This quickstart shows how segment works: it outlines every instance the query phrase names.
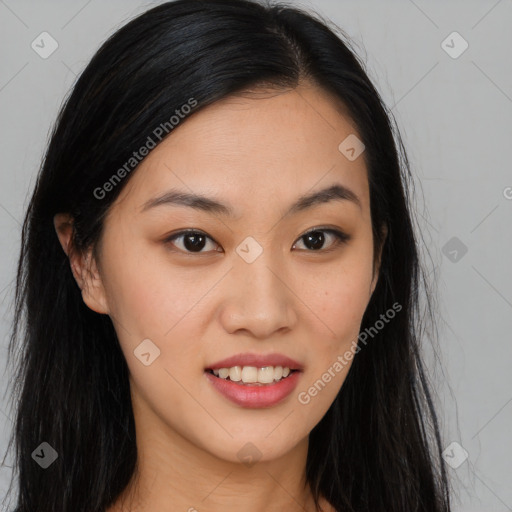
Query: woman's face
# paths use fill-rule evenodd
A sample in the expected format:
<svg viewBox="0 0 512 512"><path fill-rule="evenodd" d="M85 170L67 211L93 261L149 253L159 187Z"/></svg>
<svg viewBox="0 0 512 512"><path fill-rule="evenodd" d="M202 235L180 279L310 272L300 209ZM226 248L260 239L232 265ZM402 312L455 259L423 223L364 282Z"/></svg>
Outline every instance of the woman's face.
<svg viewBox="0 0 512 512"><path fill-rule="evenodd" d="M354 349L362 318L376 282L373 272L373 247L367 172L353 123L336 109L334 100L320 89L302 85L295 90L224 99L188 117L142 161L108 213L101 240L98 264L101 282L86 299L91 308L111 315L130 371L132 397L138 434L176 439L224 460L239 462L247 456L264 461L274 459L307 442L307 436L328 410L345 380L352 360L344 355ZM258 372L257 367L287 366L300 370L277 382L257 385L242 381L279 379L279 367ZM307 201L303 199L335 186L332 190ZM210 370L228 366L217 378ZM199 195L209 199L192 201L188 195ZM220 379L227 372L235 381ZM179 234L190 229L196 234Z"/></svg>

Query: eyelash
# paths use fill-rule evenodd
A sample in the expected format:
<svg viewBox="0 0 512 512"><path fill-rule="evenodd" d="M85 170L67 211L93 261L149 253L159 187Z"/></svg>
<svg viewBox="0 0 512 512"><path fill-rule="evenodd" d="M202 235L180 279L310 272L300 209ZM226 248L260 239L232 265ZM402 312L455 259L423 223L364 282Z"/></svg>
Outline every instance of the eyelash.
<svg viewBox="0 0 512 512"><path fill-rule="evenodd" d="M335 241L329 249L318 249L320 250L303 249L304 251L314 253L326 253L336 249L341 245L347 243L351 237L344 232L336 229L319 227L309 230L298 238L294 245L301 239L312 233L320 232L332 234L336 239ZM183 236L190 234L195 234L202 235L209 239L218 245L212 238L202 231L195 229L190 229L186 230L183 230L163 240L165 244L170 244L175 240ZM204 251L195 252L178 249L176 251L189 255L195 255L206 254L211 251L202 252Z"/></svg>

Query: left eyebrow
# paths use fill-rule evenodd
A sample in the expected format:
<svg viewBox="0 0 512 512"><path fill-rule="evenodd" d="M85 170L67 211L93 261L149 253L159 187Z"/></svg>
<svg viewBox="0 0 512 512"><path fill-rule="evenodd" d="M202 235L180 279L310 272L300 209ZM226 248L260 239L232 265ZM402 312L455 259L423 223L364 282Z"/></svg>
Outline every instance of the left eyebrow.
<svg viewBox="0 0 512 512"><path fill-rule="evenodd" d="M359 208L363 208L361 202L357 195L350 189L340 184L335 184L331 186L310 194L301 196L287 211L285 215L291 214L308 209L319 204L327 203L333 201L349 201L355 203Z"/></svg>
<svg viewBox="0 0 512 512"><path fill-rule="evenodd" d="M230 205L222 203L212 198L197 194L176 190L171 190L159 196L146 201L141 208L141 212L158 206L167 205L177 205L189 207L198 210L233 218L235 217L234 210ZM299 197L299 199L289 207L284 216L296 213L313 207L317 205L327 203L333 201L350 201L362 208L361 202L357 195L350 189L340 184L335 184L321 190Z"/></svg>

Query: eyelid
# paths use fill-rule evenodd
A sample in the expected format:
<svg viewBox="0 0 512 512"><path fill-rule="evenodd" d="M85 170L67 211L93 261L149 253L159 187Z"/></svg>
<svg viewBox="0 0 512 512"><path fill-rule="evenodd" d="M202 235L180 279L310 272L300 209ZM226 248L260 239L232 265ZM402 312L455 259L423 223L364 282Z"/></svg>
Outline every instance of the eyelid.
<svg viewBox="0 0 512 512"><path fill-rule="evenodd" d="M339 235L347 240L351 239L350 235L339 228L328 226L320 226L312 228L309 229L301 235L299 236L297 240L303 237L304 236L314 232L321 231L328 232L334 234Z"/></svg>

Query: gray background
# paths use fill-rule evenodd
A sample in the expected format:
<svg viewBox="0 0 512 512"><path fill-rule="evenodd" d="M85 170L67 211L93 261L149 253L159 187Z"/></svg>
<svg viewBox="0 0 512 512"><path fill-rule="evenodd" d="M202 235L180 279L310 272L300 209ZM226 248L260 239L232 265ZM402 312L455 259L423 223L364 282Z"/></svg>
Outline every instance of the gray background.
<svg viewBox="0 0 512 512"><path fill-rule="evenodd" d="M512 0L434 2L425 0L375 1L312 0L296 4L314 9L346 31L358 47L372 79L396 117L416 176L419 225L432 258L428 271L438 286L439 347L426 353L441 418L445 447L455 441L468 452L468 458L456 468L446 464L455 492L454 511L484 512L512 510L512 380L510 367L512 358L512 274L510 270L512 202L511 142L512 104ZM0 88L2 167L0 174L0 274L2 393L0 420L0 448L3 456L11 429L13 412L6 393L9 370L5 365L7 341L11 318L15 266L18 254L20 226L51 126L64 96L102 41L129 19L159 2L127 1L26 1L0 0L0 25L1 51ZM60 46L48 59L42 59L31 47L31 43L42 31L48 31ZM468 49L457 58L450 57L440 44L455 30L469 43ZM0 470L0 496L5 494L11 474L11 456ZM461 456L459 447L448 451L451 461ZM447 39L454 52L461 48L460 41ZM435 355L443 366L432 364Z"/></svg>

